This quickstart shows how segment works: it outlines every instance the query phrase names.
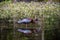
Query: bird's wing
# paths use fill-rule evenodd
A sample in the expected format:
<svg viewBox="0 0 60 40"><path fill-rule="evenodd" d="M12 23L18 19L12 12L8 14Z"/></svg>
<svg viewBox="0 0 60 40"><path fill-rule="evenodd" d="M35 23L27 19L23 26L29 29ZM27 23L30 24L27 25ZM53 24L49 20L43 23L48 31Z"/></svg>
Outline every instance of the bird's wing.
<svg viewBox="0 0 60 40"><path fill-rule="evenodd" d="M24 19L23 18L22 22L30 22L32 20Z"/></svg>
<svg viewBox="0 0 60 40"><path fill-rule="evenodd" d="M31 31L29 30L24 30L24 33L31 33Z"/></svg>

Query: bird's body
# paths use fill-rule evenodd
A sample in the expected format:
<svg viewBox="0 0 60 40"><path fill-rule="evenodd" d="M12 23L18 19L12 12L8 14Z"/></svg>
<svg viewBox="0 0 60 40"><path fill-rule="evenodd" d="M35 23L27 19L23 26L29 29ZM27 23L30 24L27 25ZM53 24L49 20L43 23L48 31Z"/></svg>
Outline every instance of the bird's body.
<svg viewBox="0 0 60 40"><path fill-rule="evenodd" d="M18 31L25 34L32 33L31 30L23 29L18 29Z"/></svg>
<svg viewBox="0 0 60 40"><path fill-rule="evenodd" d="M34 23L38 20L34 20L30 18L24 18L26 19L19 20L18 23L23 24Z"/></svg>
<svg viewBox="0 0 60 40"><path fill-rule="evenodd" d="M27 24L31 22L31 19L27 18L21 20L19 20L18 23L23 24Z"/></svg>

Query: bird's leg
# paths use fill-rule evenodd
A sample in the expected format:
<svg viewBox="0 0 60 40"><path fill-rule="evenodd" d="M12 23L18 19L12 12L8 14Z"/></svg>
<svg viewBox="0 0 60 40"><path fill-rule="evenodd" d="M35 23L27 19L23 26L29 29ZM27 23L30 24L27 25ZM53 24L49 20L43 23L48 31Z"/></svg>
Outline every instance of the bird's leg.
<svg viewBox="0 0 60 40"><path fill-rule="evenodd" d="M26 23L26 27L27 29L27 25Z"/></svg>

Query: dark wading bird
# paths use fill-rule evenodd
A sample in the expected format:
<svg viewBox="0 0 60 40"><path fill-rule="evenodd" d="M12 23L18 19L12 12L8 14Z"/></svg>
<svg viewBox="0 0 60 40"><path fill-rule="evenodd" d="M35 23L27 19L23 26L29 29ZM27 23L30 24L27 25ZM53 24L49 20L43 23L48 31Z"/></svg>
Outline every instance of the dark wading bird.
<svg viewBox="0 0 60 40"><path fill-rule="evenodd" d="M30 28L19 28L18 31L25 34L29 34L36 33L38 31L36 29Z"/></svg>
<svg viewBox="0 0 60 40"><path fill-rule="evenodd" d="M25 18L23 19L18 21L19 24L26 24L33 23L37 23L38 19L33 19L29 18ZM30 34L38 31L36 29L28 28L19 28L18 31L25 34Z"/></svg>
<svg viewBox="0 0 60 40"><path fill-rule="evenodd" d="M39 20L37 19L25 18L26 19L19 20L18 23L20 24L24 24L35 23Z"/></svg>

